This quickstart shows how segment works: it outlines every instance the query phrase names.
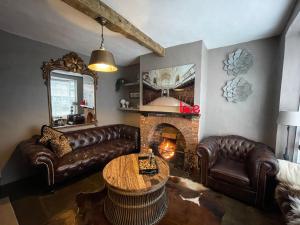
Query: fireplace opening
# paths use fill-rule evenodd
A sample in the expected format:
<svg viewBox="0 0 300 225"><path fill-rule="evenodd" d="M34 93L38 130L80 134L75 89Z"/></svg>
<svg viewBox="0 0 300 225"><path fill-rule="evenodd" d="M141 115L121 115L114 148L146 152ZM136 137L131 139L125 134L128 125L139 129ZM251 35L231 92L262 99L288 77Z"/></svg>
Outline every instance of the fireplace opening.
<svg viewBox="0 0 300 225"><path fill-rule="evenodd" d="M175 154L176 148L176 136L178 136L174 133L162 133L162 136L163 140L159 145L158 149L159 153L164 159L169 160L173 158Z"/></svg>
<svg viewBox="0 0 300 225"><path fill-rule="evenodd" d="M175 127L169 124L163 123L164 124L159 124L156 128L152 137L151 138L150 143L150 147L153 149L154 153L160 156L169 162L171 168L172 167L173 167L177 169L184 169L184 165L185 153L186 144L185 139L182 133Z"/></svg>

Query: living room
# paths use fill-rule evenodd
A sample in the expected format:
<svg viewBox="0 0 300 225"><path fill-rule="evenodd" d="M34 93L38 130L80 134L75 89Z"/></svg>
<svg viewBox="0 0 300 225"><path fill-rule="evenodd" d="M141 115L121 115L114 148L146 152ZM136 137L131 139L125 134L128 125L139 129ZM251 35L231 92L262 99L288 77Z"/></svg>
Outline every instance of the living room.
<svg viewBox="0 0 300 225"><path fill-rule="evenodd" d="M18 1L1 0L0 5L0 74L0 95L2 99L0 165L0 225L64 225L118 224L205 225L300 224L300 70L300 4L299 0L203 1L155 1L77 0Z"/></svg>

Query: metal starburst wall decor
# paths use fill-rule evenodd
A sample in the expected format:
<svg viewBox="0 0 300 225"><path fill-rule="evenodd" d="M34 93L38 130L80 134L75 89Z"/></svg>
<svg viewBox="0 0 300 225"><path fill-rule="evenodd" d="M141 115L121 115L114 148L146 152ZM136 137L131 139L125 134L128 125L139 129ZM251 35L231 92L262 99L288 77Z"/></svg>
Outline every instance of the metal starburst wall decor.
<svg viewBox="0 0 300 225"><path fill-rule="evenodd" d="M241 74L246 74L250 68L253 64L253 56L245 49L237 49L237 50L229 54L227 59L225 60L224 61L224 69L227 73L229 75L237 76Z"/></svg>
<svg viewBox="0 0 300 225"><path fill-rule="evenodd" d="M224 65L223 69L226 71L228 76L234 76L233 79L227 81L222 89L223 91L223 96L228 102L232 102L236 103L238 102L245 101L248 97L248 96L252 94L252 85L245 79L241 76L247 73L253 64L253 56L245 49L237 49L237 50L229 54L227 59L223 61Z"/></svg>
<svg viewBox="0 0 300 225"><path fill-rule="evenodd" d="M223 88L223 96L226 98L228 102L238 102L245 101L252 92L252 85L242 77L237 77L233 79L226 82L226 84Z"/></svg>

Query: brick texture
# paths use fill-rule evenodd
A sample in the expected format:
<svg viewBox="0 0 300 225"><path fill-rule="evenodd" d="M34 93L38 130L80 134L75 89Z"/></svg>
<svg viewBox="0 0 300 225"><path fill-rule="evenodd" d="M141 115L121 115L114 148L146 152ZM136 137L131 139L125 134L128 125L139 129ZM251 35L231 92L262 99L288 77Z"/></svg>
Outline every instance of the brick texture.
<svg viewBox="0 0 300 225"><path fill-rule="evenodd" d="M141 150L143 151L144 149L149 147L154 135L157 127L162 124L167 124L172 126L176 128L181 132L184 137L186 145L185 152L185 160L184 165L185 169L190 170L198 170L198 161L196 155L196 147L199 141L199 125L200 121L198 117L196 117L189 119L182 117L168 116L150 115L146 116L142 115L140 117L141 141Z"/></svg>

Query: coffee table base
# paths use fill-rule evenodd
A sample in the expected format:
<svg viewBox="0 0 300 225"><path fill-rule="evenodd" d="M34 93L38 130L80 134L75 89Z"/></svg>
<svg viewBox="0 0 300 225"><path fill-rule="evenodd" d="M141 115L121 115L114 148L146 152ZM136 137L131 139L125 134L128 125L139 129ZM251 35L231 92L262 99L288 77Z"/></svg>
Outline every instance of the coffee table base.
<svg viewBox="0 0 300 225"><path fill-rule="evenodd" d="M168 201L165 189L165 185L159 189L155 191L151 192L137 194L125 192L120 191L109 187L107 196L105 200L104 208L104 212L107 218L112 224L117 225L152 225L158 223L163 217L167 213Z"/></svg>

